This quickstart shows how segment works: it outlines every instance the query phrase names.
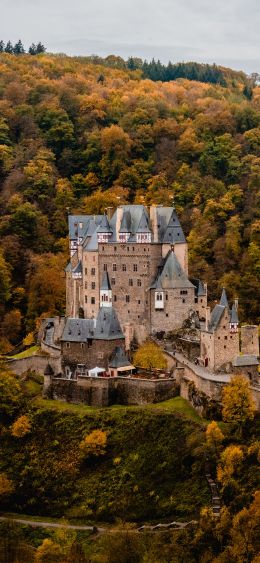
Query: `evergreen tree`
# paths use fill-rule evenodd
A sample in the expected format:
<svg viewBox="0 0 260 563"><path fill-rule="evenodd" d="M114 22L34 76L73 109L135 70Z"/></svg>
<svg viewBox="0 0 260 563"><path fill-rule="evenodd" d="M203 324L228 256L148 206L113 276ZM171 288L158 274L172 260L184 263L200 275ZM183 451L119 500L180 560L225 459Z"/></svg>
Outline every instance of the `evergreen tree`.
<svg viewBox="0 0 260 563"><path fill-rule="evenodd" d="M13 48L11 41L9 40L6 45L5 50L6 53L13 54L14 51Z"/></svg>
<svg viewBox="0 0 260 563"><path fill-rule="evenodd" d="M46 49L44 45L40 42L39 42L36 47L36 54L40 54L46 52Z"/></svg>
<svg viewBox="0 0 260 563"><path fill-rule="evenodd" d="M25 49L24 48L21 40L19 39L17 43L15 44L13 49L13 53L17 55L23 54L25 53Z"/></svg>
<svg viewBox="0 0 260 563"><path fill-rule="evenodd" d="M0 43L0 52L4 52L5 48L5 46L3 40L1 40Z"/></svg>
<svg viewBox="0 0 260 563"><path fill-rule="evenodd" d="M35 50L37 49L35 44L33 43L32 43L28 50L28 53L31 55L36 55L37 51Z"/></svg>

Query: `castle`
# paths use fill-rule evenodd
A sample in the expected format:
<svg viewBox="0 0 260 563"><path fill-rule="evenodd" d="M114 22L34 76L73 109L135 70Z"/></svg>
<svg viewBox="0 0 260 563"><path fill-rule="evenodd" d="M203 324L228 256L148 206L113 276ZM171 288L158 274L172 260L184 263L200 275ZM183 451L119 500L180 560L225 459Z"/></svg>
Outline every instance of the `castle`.
<svg viewBox="0 0 260 563"><path fill-rule="evenodd" d="M149 210L142 205L126 205L117 207L114 213L101 216L69 216L70 261L66 269L67 308L66 315L70 317L96 318L101 306L106 307L112 305L116 312L126 338L126 347L134 335L139 342L159 331L167 332L182 327L184 321L195 312L200 320L205 320L207 301L207 287L199 280L188 279L188 250L186 240L174 207L151 206Z"/></svg>
<svg viewBox="0 0 260 563"><path fill-rule="evenodd" d="M45 372L45 390L55 385L54 397L64 396L63 388L65 384L67 398L99 405L111 404L115 401L126 402L157 400L171 396L176 390L173 383L179 369L184 369L181 386L192 377L211 396L219 395L218 385L227 382L232 373L242 373L248 377L252 385L258 385L258 326L243 326L239 333L238 303L236 299L231 307L224 288L220 300L211 311L207 304L207 286L201 280L189 278L187 243L174 207L151 206L149 210L142 205L125 205L117 208L114 212L98 216L76 215L69 216L70 261L66 269L66 318L45 319L42 332L42 345L44 350L51 353L51 347L60 357L60 371ZM140 343L149 337L181 329L188 324L196 328L198 337L195 342L186 340L187 344L195 347L195 357L187 367L187 357L176 352L171 359L171 365L178 368L173 379L166 379L162 382L151 379L149 394L140 379L126 379L119 376L132 374L134 367L129 360L129 353L133 339ZM208 384L214 387L213 391L208 389ZM65 382L70 379L67 389Z"/></svg>

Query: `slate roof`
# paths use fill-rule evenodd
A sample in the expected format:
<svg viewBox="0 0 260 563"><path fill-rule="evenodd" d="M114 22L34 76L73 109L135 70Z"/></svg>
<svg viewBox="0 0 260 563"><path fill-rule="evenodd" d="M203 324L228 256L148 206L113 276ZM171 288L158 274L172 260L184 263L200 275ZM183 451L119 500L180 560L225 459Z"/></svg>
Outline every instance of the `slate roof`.
<svg viewBox="0 0 260 563"><path fill-rule="evenodd" d="M131 366L131 364L128 359L122 347L116 346L112 354L111 358L109 362L108 367L113 368L118 368L127 366Z"/></svg>
<svg viewBox="0 0 260 563"><path fill-rule="evenodd" d="M167 289L178 289L193 288L195 287L189 280L186 274L182 268L173 250L170 250L166 256L161 267L160 267L158 275L156 279L150 289L156 289L160 288Z"/></svg>
<svg viewBox="0 0 260 563"><path fill-rule="evenodd" d="M66 267L65 270L65 272L71 272L72 271L72 267L71 262L69 262Z"/></svg>
<svg viewBox="0 0 260 563"><path fill-rule="evenodd" d="M110 340L121 338L123 339L124 337L118 318L115 311L112 307L101 307L98 314L94 336L95 339Z"/></svg>
<svg viewBox="0 0 260 563"><path fill-rule="evenodd" d="M237 310L235 306L235 304L233 304L232 307L231 314L230 323L235 324L239 323L238 315Z"/></svg>
<svg viewBox="0 0 260 563"><path fill-rule="evenodd" d="M87 236L89 228L92 223L92 229L94 222L95 228L101 223L103 216L101 215L69 215L68 219L69 225L69 237L72 241L78 238L84 238Z"/></svg>
<svg viewBox="0 0 260 563"><path fill-rule="evenodd" d="M115 311L112 307L110 308L101 307L98 314L97 319L91 319L69 318L66 319L65 327L62 336L61 341L76 342L85 342L89 339L109 340L120 339L124 339L124 335L122 331Z"/></svg>
<svg viewBox="0 0 260 563"><path fill-rule="evenodd" d="M99 233L111 233L111 228L109 224L107 216L104 214L102 217L102 219L96 230L98 234Z"/></svg>
<svg viewBox="0 0 260 563"><path fill-rule="evenodd" d="M233 364L234 367L241 367L246 366L257 365L259 364L258 359L256 355L251 355L247 354L249 355L244 355L238 356L234 359Z"/></svg>
<svg viewBox="0 0 260 563"><path fill-rule="evenodd" d="M219 304L218 304L212 309L209 325L209 331L211 331L216 330L218 326L223 314L225 310L225 306L223 306Z"/></svg>
<svg viewBox="0 0 260 563"><path fill-rule="evenodd" d="M222 290L222 292L220 300L220 305L221 305L228 308L229 310L229 306L227 297L226 292L224 287Z"/></svg>
<svg viewBox="0 0 260 563"><path fill-rule="evenodd" d="M149 220L147 214L146 215L143 209L139 224L136 230L136 233L151 233L151 230L148 224L149 222Z"/></svg>
<svg viewBox="0 0 260 563"><path fill-rule="evenodd" d="M205 296L206 294L206 289L205 289L203 284L200 279L195 278L191 278L190 282L191 281L195 287L195 293L196 297L198 297Z"/></svg>
<svg viewBox="0 0 260 563"><path fill-rule="evenodd" d="M113 289L111 287L111 286L108 272L104 272L103 281L102 280L101 290L105 290L105 291Z"/></svg>
<svg viewBox="0 0 260 563"><path fill-rule="evenodd" d="M77 265L72 269L72 273L75 274L82 274L82 263L80 260Z"/></svg>
<svg viewBox="0 0 260 563"><path fill-rule="evenodd" d="M67 318L62 336L60 341L79 342L86 342L88 338L94 338L94 328L95 323L94 319Z"/></svg>

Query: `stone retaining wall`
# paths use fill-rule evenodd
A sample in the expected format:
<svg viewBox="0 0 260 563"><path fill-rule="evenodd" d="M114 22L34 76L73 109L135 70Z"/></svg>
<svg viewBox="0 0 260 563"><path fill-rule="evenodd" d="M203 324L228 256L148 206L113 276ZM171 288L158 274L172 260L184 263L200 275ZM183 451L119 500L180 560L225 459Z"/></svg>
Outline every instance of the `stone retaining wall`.
<svg viewBox="0 0 260 563"><path fill-rule="evenodd" d="M75 403L84 403L92 406L101 407L109 406L114 404L129 405L138 405L163 401L172 398L178 394L178 387L173 379L157 380L150 380L120 377L108 378L104 378L80 377L76 380L70 380L63 378L55 378L48 376L44 376L44 393L47 397Z"/></svg>

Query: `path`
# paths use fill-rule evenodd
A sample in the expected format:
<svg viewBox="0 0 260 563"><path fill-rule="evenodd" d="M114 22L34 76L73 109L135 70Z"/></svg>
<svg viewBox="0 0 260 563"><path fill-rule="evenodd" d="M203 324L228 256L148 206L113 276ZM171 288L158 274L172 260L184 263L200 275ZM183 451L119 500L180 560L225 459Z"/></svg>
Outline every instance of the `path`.
<svg viewBox="0 0 260 563"><path fill-rule="evenodd" d="M95 526L87 525L77 525L62 523L57 523L44 521L34 521L29 519L23 518L18 518L10 516L0 516L0 521L9 521L11 520L20 524L30 526L36 528L40 527L43 528L52 528L59 529L63 528L82 531L88 531L99 534L106 533L115 533L120 532L124 530L123 528L107 528ZM175 521L167 523L160 523L153 525L143 525L138 528L128 529L127 531L131 533L165 531L171 529L183 529L197 524L197 521L193 520L188 522L177 522Z"/></svg>

